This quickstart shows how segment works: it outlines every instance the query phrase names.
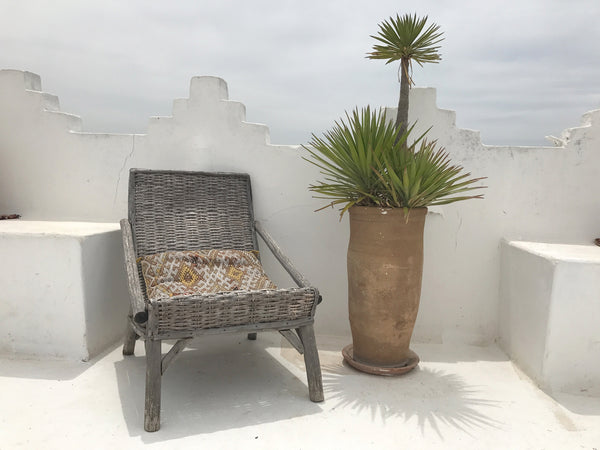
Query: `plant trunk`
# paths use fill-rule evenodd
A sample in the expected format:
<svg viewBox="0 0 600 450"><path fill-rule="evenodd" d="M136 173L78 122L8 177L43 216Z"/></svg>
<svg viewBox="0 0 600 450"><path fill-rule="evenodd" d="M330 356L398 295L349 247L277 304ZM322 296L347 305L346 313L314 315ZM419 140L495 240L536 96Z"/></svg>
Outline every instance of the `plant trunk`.
<svg viewBox="0 0 600 450"><path fill-rule="evenodd" d="M400 70L401 71L400 88L400 92L395 125L399 131L396 141L397 143L399 139L406 131L408 122L409 98L410 84L408 73L410 60L407 58L402 58Z"/></svg>
<svg viewBox="0 0 600 450"><path fill-rule="evenodd" d="M350 239L347 258L348 268L349 312L353 343L353 361L371 367L366 369L356 365L357 369L377 373L383 373L376 368L406 368L416 356L409 348L420 300L423 260L423 233L427 208L412 209L407 222L403 208L351 207L350 211Z"/></svg>

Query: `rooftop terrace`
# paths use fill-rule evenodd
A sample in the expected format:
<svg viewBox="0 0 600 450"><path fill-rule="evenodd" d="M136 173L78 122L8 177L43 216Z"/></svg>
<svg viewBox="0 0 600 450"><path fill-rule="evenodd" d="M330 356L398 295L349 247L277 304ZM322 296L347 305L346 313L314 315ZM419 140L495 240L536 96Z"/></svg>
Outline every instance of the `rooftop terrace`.
<svg viewBox="0 0 600 450"><path fill-rule="evenodd" d="M400 448L600 448L600 257L600 248L591 244L599 235L600 110L584 114L581 126L567 129L550 147L503 147L483 145L477 132L455 127L455 112L436 108L434 89L412 89L410 117L422 128L433 124L431 133L465 169L488 178L485 200L432 208L427 215L422 299L413 341L422 363L403 377L389 378L362 374L343 364L340 351L349 341L345 263L349 225L334 211L312 212L323 205L306 189L320 174L303 160L301 146L272 146L267 126L245 122L245 105L229 100L225 81L214 77L194 77L190 84L190 98L174 100L172 117L151 117L147 134L110 135L81 132L81 118L60 111L58 97L42 92L39 75L2 69L0 83L0 214L21 213L21 220L0 220L0 376L0 448L168 448ZM240 335L201 338L183 352L163 379L162 429L154 434L142 431L145 360L141 344L133 357L123 357L117 341L122 339L128 305L118 220L127 216L127 173L131 167L247 172L252 180L255 217L265 224L291 259L324 296L314 321L325 385L325 403L309 402L303 360L278 334L264 333L253 343ZM289 281L266 250L262 260L267 272L281 287Z"/></svg>
<svg viewBox="0 0 600 450"><path fill-rule="evenodd" d="M143 380L146 365L140 345L133 357L122 357L120 347L113 347L88 363L15 359L3 359L0 368L0 439L3 448L57 449L72 448L108 448L313 449L413 448L434 449L553 449L598 448L600 441L600 403L597 398L562 394L555 400L540 390L494 345L483 347L462 345L418 344L414 347L423 360L418 368L403 377L379 377L358 372L344 364L339 349L347 343L344 339L318 336L326 402L318 404L309 401L302 357L275 333L265 333L253 342L240 335L201 338L181 356L163 379L162 429L154 434L143 431Z"/></svg>

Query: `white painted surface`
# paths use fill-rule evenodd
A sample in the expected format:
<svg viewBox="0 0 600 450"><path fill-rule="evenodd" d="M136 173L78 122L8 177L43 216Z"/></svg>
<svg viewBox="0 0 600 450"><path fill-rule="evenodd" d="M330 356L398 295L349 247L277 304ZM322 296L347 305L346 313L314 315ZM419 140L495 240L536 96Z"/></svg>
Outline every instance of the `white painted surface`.
<svg viewBox="0 0 600 450"><path fill-rule="evenodd" d="M594 260L576 262L562 262L557 265L554 278L553 306L550 314L548 328L548 350L544 376L550 380L550 384L560 391L600 396L600 248L595 247L596 253Z"/></svg>
<svg viewBox="0 0 600 450"><path fill-rule="evenodd" d="M554 268L551 262L512 245L502 244L502 257L499 318L500 342L502 346L522 369L538 381L542 380L543 363L546 345L548 321L552 291Z"/></svg>
<svg viewBox="0 0 600 450"><path fill-rule="evenodd" d="M190 86L190 98L174 100L172 117L151 118L146 135L117 135L82 133L79 118L59 112L57 97L42 93L39 76L18 71L0 71L0 212L21 214L27 220L63 220L115 222L126 215L127 170L131 167L249 172L253 183L256 218L262 220L301 271L320 289L325 299L319 309L316 326L321 333L349 336L347 313L346 253L349 229L346 219L339 223L337 211L312 212L325 203L312 198L307 186L319 177L318 171L300 158L305 152L297 146L269 146L268 127L245 122L245 106L228 100L226 82L214 77L194 77ZM412 89L410 119L417 119L421 130L433 125L430 136L447 149L455 161L477 176L488 176L485 199L445 206L428 215L425 233L425 267L420 311L414 338L427 342L490 343L498 334L499 243L501 238L584 244L597 236L600 207L596 193L600 191L597 169L600 165L600 110L585 115L582 126L563 132L566 147L494 147L482 145L478 132L456 128L454 111L437 109L434 89ZM283 275L277 271L276 282L283 284ZM264 259L267 269L273 267L272 260Z"/></svg>
<svg viewBox="0 0 600 450"><path fill-rule="evenodd" d="M540 392L527 377L516 371L506 356L494 346L484 348L460 345L417 344L415 350L424 358L417 369L402 377L378 377L359 373L343 364L339 348L346 341L317 336L323 368L325 402L316 404L309 401L303 359L274 333L261 333L257 341L247 341L244 335L209 336L199 339L171 365L163 378L161 429L155 433L143 432L143 414L145 361L143 347L138 343L134 357L123 357L120 347L89 363L75 363L10 360L0 360L0 440L3 448L52 449L88 448L95 449L257 449L461 449L596 449L600 440L600 403L594 398L564 395L557 397L560 403Z"/></svg>
<svg viewBox="0 0 600 450"><path fill-rule="evenodd" d="M500 314L500 343L518 365L544 387L550 390L582 394L600 395L600 328L597 321L600 316L600 248L593 246L581 246L512 241L502 243L502 276Z"/></svg>
<svg viewBox="0 0 600 450"><path fill-rule="evenodd" d="M118 340L122 339L127 311L127 290L122 270L123 260L120 232L115 224L9 221L0 221L0 248L2 252L0 269L0 353L87 360Z"/></svg>

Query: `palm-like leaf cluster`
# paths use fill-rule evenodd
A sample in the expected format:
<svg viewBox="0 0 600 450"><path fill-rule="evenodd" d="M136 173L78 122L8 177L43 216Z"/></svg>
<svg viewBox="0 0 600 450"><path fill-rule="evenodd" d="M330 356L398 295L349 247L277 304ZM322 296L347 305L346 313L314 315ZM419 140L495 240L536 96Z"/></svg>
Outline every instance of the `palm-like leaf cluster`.
<svg viewBox="0 0 600 450"><path fill-rule="evenodd" d="M371 206L403 208L407 211L414 208L445 204L457 201L483 197L479 195L461 195L466 192L483 187L472 185L482 178L470 178L470 173L464 173L461 166L451 165L447 153L442 149L436 149L436 142L425 141L423 134L410 144L406 143L413 127L404 132L396 141L398 132L393 123L387 121L382 111L378 113L368 107L361 110L355 109L350 116L346 112L346 121L341 120L321 138L313 136L306 149L310 155L306 160L320 168L325 179L309 187L319 197L333 200L323 208L342 203L341 216L352 206Z"/></svg>
<svg viewBox="0 0 600 450"><path fill-rule="evenodd" d="M397 15L379 24L379 34L371 37L375 39L380 43L373 46L373 52L366 54L369 59L387 59L386 64L399 60L415 61L421 66L425 63L437 63L441 58L438 51L441 46L437 45L443 40L443 33L439 31L439 25L431 24L426 29L427 16L419 18L415 15L406 14L402 16Z"/></svg>

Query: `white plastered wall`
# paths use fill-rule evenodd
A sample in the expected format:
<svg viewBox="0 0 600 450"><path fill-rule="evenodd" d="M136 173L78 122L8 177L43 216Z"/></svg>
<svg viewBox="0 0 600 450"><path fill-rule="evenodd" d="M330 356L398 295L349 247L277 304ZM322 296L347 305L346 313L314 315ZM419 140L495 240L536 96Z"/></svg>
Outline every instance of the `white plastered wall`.
<svg viewBox="0 0 600 450"><path fill-rule="evenodd" d="M24 221L7 220L0 222L0 286L0 354L54 357L76 360L87 360L122 338L128 309L126 279L122 269L123 251L120 242L120 231L117 224L107 223Z"/></svg>
<svg viewBox="0 0 600 450"><path fill-rule="evenodd" d="M128 172L131 167L248 172L252 178L256 218L263 221L301 271L321 290L324 300L317 315L317 332L325 334L348 334L345 263L348 233L347 219L338 222L337 211L312 212L324 203L312 198L307 186L318 178L318 171L300 158L305 154L300 146L270 146L267 126L245 122L245 106L228 99L226 82L216 77L196 77L191 80L190 98L174 100L172 117L150 118L147 135L119 135L82 133L80 118L59 111L57 97L43 93L38 75L19 71L0 71L0 213L19 213L27 220L66 220L114 222L125 216ZM434 342L455 340L470 343L488 343L498 336L500 238L570 243L587 243L599 233L600 202L596 201L600 182L597 172L599 166L600 110L585 115L582 126L564 131L565 147L499 147L482 145L478 132L456 128L454 112L436 108L434 89L412 89L410 117L422 129L432 126L430 135L448 150L454 160L476 176L487 176L485 198L437 208L429 214L426 227L425 260L422 301L414 338ZM271 258L266 259L267 270L273 266ZM276 281L284 277L278 271Z"/></svg>
<svg viewBox="0 0 600 450"><path fill-rule="evenodd" d="M580 394L600 395L600 329L597 324L600 313L600 248L588 245L572 245L517 241L502 241L502 275L500 313L499 344L522 369L545 389Z"/></svg>

